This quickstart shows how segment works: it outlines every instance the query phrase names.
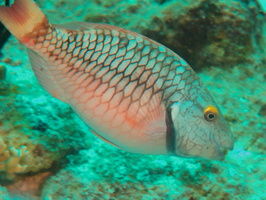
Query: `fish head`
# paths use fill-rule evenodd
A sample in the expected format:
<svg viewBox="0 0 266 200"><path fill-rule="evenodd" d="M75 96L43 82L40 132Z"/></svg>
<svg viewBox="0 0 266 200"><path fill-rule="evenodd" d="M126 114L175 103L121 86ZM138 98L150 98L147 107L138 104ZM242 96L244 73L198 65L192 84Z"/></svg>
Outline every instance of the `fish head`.
<svg viewBox="0 0 266 200"><path fill-rule="evenodd" d="M185 157L199 157L207 159L216 159L220 160L224 157L223 153L222 153L224 149L228 149L232 150L234 145L234 140L233 135L226 121L219 108L205 87L201 86L196 88L193 93L186 96L182 101L176 102L172 102L168 109L168 115L171 115L172 124L175 138L174 147L174 155Z"/></svg>

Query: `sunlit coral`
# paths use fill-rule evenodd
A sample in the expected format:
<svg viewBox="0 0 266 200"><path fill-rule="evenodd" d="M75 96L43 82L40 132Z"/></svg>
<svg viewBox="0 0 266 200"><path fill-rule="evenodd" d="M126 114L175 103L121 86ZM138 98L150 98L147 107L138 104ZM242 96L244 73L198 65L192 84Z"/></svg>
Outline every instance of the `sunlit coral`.
<svg viewBox="0 0 266 200"><path fill-rule="evenodd" d="M20 150L13 147L6 148L8 147L0 137L0 172L6 172L9 179L13 179L14 178L16 173L20 173L26 170L27 166L28 165L22 164L22 162L28 155L29 153L26 146L21 146Z"/></svg>

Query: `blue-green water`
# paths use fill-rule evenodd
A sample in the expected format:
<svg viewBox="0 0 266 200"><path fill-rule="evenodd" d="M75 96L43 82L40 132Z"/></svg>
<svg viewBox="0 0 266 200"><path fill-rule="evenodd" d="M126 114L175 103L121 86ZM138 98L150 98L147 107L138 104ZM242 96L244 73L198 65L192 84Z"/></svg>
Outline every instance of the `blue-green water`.
<svg viewBox="0 0 266 200"><path fill-rule="evenodd" d="M128 1L124 0L58 1L37 0L37 2L52 23L62 23L72 21L84 21L103 22L129 29L141 33L166 45L185 58L194 68L221 108L236 138L234 149L221 161L163 156L133 154L116 148L95 137L86 126L67 105L49 95L38 83L31 68L26 50L14 37L10 37L2 51L3 55L0 59L0 68L7 68L6 78L0 82L0 140L0 168L1 174L0 200L13 199L73 200L98 199L167 199L172 200L181 199L242 199L255 200L266 199L266 134L266 96L265 15L257 1L208 1L142 0ZM13 173L12 168L18 169L18 173ZM28 152L23 151L22 145L26 147ZM17 151L9 150L10 146ZM261 0L261 6L266 2ZM24 171L21 167L26 167Z"/></svg>

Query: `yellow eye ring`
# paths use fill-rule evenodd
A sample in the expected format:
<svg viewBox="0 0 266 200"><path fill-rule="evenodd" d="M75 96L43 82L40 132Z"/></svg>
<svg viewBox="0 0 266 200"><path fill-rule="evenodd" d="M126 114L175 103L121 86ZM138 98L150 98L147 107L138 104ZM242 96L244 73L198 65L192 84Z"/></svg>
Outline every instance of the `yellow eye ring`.
<svg viewBox="0 0 266 200"><path fill-rule="evenodd" d="M211 122L215 120L218 116L218 109L216 107L212 106L208 106L204 111L204 117L206 121Z"/></svg>

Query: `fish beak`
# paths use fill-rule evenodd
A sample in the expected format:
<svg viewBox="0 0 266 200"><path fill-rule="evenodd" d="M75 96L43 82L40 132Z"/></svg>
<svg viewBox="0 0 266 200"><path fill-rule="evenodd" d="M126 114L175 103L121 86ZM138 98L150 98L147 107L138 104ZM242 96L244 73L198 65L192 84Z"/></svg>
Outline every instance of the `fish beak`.
<svg viewBox="0 0 266 200"><path fill-rule="evenodd" d="M227 133L227 139L223 140L222 141L220 145L220 146L229 150L233 150L234 146L235 138L234 139L233 134L231 130L230 129L228 130L231 132Z"/></svg>

